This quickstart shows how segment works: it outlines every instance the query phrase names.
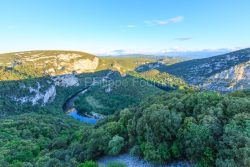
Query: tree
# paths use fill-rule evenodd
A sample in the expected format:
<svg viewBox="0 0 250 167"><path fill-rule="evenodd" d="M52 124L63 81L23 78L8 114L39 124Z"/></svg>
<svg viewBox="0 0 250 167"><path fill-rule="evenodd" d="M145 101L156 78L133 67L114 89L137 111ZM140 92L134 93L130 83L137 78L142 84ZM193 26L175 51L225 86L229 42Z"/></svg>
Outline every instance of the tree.
<svg viewBox="0 0 250 167"><path fill-rule="evenodd" d="M124 138L117 135L113 137L111 141L110 139L108 146L109 150L109 154L111 155L115 155L119 154L124 146Z"/></svg>
<svg viewBox="0 0 250 167"><path fill-rule="evenodd" d="M219 140L218 155L216 161L216 165L219 166L225 167L230 166L238 167L249 166L250 162L250 114L248 113L242 113L235 115L231 121L227 124L224 127L224 133L222 136L220 142Z"/></svg>
<svg viewBox="0 0 250 167"><path fill-rule="evenodd" d="M197 123L193 117L189 117L185 118L183 127L179 129L178 134L177 133L179 143L186 157L188 157L191 161L198 162L203 162L201 163L209 165L213 164L214 158L214 150L213 150L215 142L208 128L202 125L197 124Z"/></svg>

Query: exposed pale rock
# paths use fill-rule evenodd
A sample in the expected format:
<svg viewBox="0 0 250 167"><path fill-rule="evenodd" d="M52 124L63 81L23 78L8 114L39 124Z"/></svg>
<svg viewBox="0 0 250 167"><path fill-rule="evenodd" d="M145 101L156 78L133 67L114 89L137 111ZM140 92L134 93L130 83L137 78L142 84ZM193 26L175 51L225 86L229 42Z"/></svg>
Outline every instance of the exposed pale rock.
<svg viewBox="0 0 250 167"><path fill-rule="evenodd" d="M48 68L50 69L46 70L46 74L47 73L51 75L54 76L56 71L55 70L54 68Z"/></svg>
<svg viewBox="0 0 250 167"><path fill-rule="evenodd" d="M53 85L48 89L46 90L45 94L41 94L40 98L41 96L43 100L43 105L44 105L51 101L54 101L54 99L56 95L56 89L54 85Z"/></svg>
<svg viewBox="0 0 250 167"><path fill-rule="evenodd" d="M93 60L87 59L82 59L75 61L74 62L73 66L73 70L79 73L82 72L89 71L93 71L98 67L99 63L99 60L96 56Z"/></svg>
<svg viewBox="0 0 250 167"><path fill-rule="evenodd" d="M65 61L69 61L73 59L80 58L81 56L81 55L73 53L70 53L66 54L58 54L57 57L58 58L61 60Z"/></svg>
<svg viewBox="0 0 250 167"><path fill-rule="evenodd" d="M110 93L112 90L110 85L109 84L108 88L105 89L105 93Z"/></svg>
<svg viewBox="0 0 250 167"><path fill-rule="evenodd" d="M225 92L237 90L249 89L250 87L250 61L248 61L248 62L237 65L214 75L210 77L202 84L199 86L203 89L206 89L220 91Z"/></svg>
<svg viewBox="0 0 250 167"><path fill-rule="evenodd" d="M76 76L72 74L73 75L66 75L54 77L53 79L56 86L68 87L73 86L79 86L79 82L77 77Z"/></svg>
<svg viewBox="0 0 250 167"><path fill-rule="evenodd" d="M36 88L32 87L29 87L29 89L30 95L25 96L21 97L12 97L12 98L14 101L22 103L22 104L27 103L32 103L32 105L40 104L39 103L41 100L43 106L47 104L48 103L53 101L56 95L56 90L55 85L53 85L48 88L44 91L42 93L40 83L37 83L37 87Z"/></svg>

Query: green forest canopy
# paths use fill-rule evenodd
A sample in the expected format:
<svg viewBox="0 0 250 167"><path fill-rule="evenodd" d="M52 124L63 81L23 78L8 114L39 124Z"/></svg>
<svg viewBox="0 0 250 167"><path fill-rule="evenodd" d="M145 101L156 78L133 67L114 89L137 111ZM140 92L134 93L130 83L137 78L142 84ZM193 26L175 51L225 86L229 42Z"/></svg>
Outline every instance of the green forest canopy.
<svg viewBox="0 0 250 167"><path fill-rule="evenodd" d="M250 107L250 95L246 92L235 92L231 94L221 94L213 92L177 91L171 91L158 94L143 101L138 105L127 108L98 122L95 126L90 126L73 120L62 113L34 112L2 118L0 124L0 166L76 166L88 160L95 160L101 156L110 154L115 155L128 150L132 155L141 157L148 161L159 163L169 162L175 160L185 159L198 166L231 166L237 167L248 166L250 162L250 115L249 111Z"/></svg>

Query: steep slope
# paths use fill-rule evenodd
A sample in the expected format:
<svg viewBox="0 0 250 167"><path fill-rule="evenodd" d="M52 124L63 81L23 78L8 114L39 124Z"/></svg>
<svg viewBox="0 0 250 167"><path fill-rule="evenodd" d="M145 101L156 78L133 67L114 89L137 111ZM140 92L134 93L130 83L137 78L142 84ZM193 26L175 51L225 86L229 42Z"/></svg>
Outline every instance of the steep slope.
<svg viewBox="0 0 250 167"><path fill-rule="evenodd" d="M188 84L200 86L198 87L211 90L221 91L223 92L244 89L248 89L250 86L249 77L250 67L249 69L250 57L250 48L246 48L248 49L244 49L226 54L212 57L208 58L192 60L174 64L169 66L159 65L154 68L163 72L167 72L171 74L184 79Z"/></svg>

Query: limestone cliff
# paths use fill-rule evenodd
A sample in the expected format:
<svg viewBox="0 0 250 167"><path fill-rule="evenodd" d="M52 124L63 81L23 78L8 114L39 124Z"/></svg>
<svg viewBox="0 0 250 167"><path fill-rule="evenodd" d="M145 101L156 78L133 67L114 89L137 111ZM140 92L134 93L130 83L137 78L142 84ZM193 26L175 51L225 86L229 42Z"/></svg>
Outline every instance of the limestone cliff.
<svg viewBox="0 0 250 167"><path fill-rule="evenodd" d="M218 73L206 79L206 81L202 84L199 86L203 89L214 90L218 91L225 92L231 91L238 90L250 89L250 61L248 61L248 62L240 64Z"/></svg>

